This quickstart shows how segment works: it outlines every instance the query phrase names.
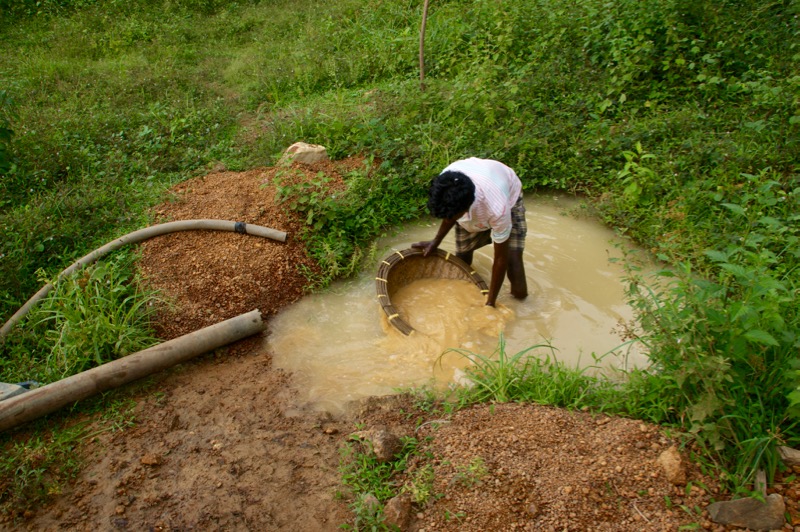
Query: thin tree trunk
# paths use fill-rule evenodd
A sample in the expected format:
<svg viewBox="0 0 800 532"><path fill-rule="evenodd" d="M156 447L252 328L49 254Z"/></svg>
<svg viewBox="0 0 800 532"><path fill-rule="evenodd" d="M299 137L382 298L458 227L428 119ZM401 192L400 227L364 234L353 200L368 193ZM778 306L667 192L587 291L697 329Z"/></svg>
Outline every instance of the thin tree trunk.
<svg viewBox="0 0 800 532"><path fill-rule="evenodd" d="M421 91L425 91L424 76L424 41L427 17L429 0L424 0L422 19L420 32L419 51L420 75L420 87Z"/></svg>

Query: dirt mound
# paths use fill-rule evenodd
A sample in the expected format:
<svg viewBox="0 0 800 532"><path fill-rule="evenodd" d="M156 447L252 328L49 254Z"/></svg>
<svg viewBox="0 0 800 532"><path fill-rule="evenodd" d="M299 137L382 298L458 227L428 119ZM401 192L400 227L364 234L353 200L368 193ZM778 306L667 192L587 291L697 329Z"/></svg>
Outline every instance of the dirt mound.
<svg viewBox="0 0 800 532"><path fill-rule="evenodd" d="M312 412L297 412L290 376L273 367L262 338L251 338L162 373L137 398L135 426L114 433L104 432L85 444L87 465L72 486L45 508L31 509L25 522L5 522L4 528L95 530L249 530L332 531L353 520L339 491L339 450L356 426L385 427L398 435L417 436L431 459L413 461L406 476L395 480L413 493L427 485L420 479L429 478L427 504L413 507L409 530L601 530L616 531L671 530L692 523L704 528L726 530L709 522L704 510L717 488L689 465L685 469L689 484L672 485L656 460L674 444L655 427L634 421L530 405L490 405L473 407L448 416L419 409L408 396L369 400L342 419ZM298 237L300 221L275 203L274 167L238 173L218 172L187 181L174 189L172 199L155 210L162 221L198 218L227 219L271 227L290 233L286 244L233 233L181 232L144 243L141 268L151 283L174 302L174 310L160 317L159 326L163 338L172 338L257 308L267 318L302 296L307 283L299 268L315 268ZM295 166L294 178L312 178L322 171L336 185L348 170L364 165L362 159ZM790 499L788 510L796 515L796 504Z"/></svg>
<svg viewBox="0 0 800 532"><path fill-rule="evenodd" d="M303 270L316 271L316 265L307 255L299 236L302 226L298 217L288 213L276 200L275 176L280 172L287 184L305 177L310 180L321 171L336 183L341 183L343 174L363 164L363 159L352 158L341 162L324 161L310 165L295 165L291 172L275 168L256 169L245 172L217 172L189 180L173 188L171 201L155 209L160 222L203 218L229 220L264 226L286 232L288 236L285 243L242 234L208 231L194 231L175 233L151 240L142 245L141 269L153 287L159 289L175 306L174 314L160 317L159 332L161 337L169 339L258 308L265 318L301 297L307 285Z"/></svg>

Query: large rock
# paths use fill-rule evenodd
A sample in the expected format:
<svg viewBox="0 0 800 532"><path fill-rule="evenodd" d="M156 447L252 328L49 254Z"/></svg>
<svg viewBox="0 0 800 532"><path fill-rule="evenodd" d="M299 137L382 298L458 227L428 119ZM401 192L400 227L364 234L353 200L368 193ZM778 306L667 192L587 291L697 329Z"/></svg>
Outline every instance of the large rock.
<svg viewBox="0 0 800 532"><path fill-rule="evenodd" d="M784 514L785 508L783 497L774 493L767 496L764 502L754 498L745 498L714 503L708 506L709 517L716 523L726 525L760 531L778 530L783 527L785 520Z"/></svg>
<svg viewBox="0 0 800 532"><path fill-rule="evenodd" d="M800 465L800 450L784 446L779 446L778 449L781 458L785 465L791 467Z"/></svg>
<svg viewBox="0 0 800 532"><path fill-rule="evenodd" d="M306 164L311 164L328 159L328 155L324 146L309 144L302 142L296 142L286 149L279 163L298 162Z"/></svg>

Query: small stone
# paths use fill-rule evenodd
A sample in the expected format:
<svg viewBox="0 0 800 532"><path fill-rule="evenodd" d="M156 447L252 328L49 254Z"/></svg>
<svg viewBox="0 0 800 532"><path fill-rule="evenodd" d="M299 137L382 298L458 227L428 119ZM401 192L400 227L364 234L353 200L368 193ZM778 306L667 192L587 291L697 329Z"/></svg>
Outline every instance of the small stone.
<svg viewBox="0 0 800 532"><path fill-rule="evenodd" d="M380 508L380 503L378 499L374 495L370 493L362 494L361 501L362 506L366 509L368 513L374 515Z"/></svg>
<svg viewBox="0 0 800 532"><path fill-rule="evenodd" d="M390 527L396 527L402 530L407 530L411 520L412 502L409 493L404 493L392 498L385 504L384 511L384 523Z"/></svg>
<svg viewBox="0 0 800 532"><path fill-rule="evenodd" d="M756 478L754 484L754 491L760 491L763 497L767 495L767 480L766 473L763 469L759 469L756 474Z"/></svg>
<svg viewBox="0 0 800 532"><path fill-rule="evenodd" d="M782 460L786 466L791 467L800 465L800 450L784 446L779 446L778 449L780 456Z"/></svg>
<svg viewBox="0 0 800 532"><path fill-rule="evenodd" d="M665 473L667 480L672 484L676 486L685 485L686 481L686 474L680 454L676 446L672 446L662 453L657 460Z"/></svg>
<svg viewBox="0 0 800 532"><path fill-rule="evenodd" d="M326 148L324 146L309 144L302 142L296 142L287 148L278 164L286 164L289 162L298 162L306 164L311 164L328 159Z"/></svg>
<svg viewBox="0 0 800 532"><path fill-rule="evenodd" d="M125 513L125 507L121 505L119 505L115 508L115 512L117 515L121 515Z"/></svg>
<svg viewBox="0 0 800 532"><path fill-rule="evenodd" d="M161 457L153 453L148 453L141 457L140 462L143 465L153 466L161 464Z"/></svg>
<svg viewBox="0 0 800 532"><path fill-rule="evenodd" d="M402 448L402 442L399 437L386 430L380 429L369 429L371 430L359 431L350 436L366 440L370 442L374 455L379 462L390 462L394 457Z"/></svg>

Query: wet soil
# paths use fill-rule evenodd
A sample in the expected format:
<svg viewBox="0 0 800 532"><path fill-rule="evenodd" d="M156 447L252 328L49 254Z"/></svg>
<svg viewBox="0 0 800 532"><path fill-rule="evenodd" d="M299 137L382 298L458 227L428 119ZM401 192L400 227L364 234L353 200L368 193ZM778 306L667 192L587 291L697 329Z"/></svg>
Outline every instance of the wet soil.
<svg viewBox="0 0 800 532"><path fill-rule="evenodd" d="M406 476L395 480L422 501L413 505L407 530L586 530L611 531L676 530L686 525L715 530L733 530L710 523L705 507L716 498L724 498L714 480L704 477L682 449L684 481L670 481L658 458L677 443L664 430L638 421L529 404L479 405L446 416L405 395L368 399L339 417L297 408L290 375L274 367L262 336L255 336L163 372L134 394L136 424L121 431L105 431L83 444L84 467L73 484L44 508L25 508L24 519L6 517L0 528L40 530L248 530L331 531L355 525L347 491L340 483L340 451L358 427L383 427L399 436L417 437L424 458L413 459ZM294 170L263 168L238 173L219 171L177 185L170 200L155 210L160 221L199 218L229 219L287 231L286 243L231 233L183 232L157 238L142 245L141 270L151 284L172 301L172 309L158 318L160 336L167 340L257 308L266 319L304 295L308 284L300 268L315 270L299 237L301 221L275 202L274 178L279 171L284 179L312 179L321 171L339 187L346 172L365 163L357 157L342 161L294 166ZM796 486L779 484L770 489L784 494L790 521L798 523Z"/></svg>

